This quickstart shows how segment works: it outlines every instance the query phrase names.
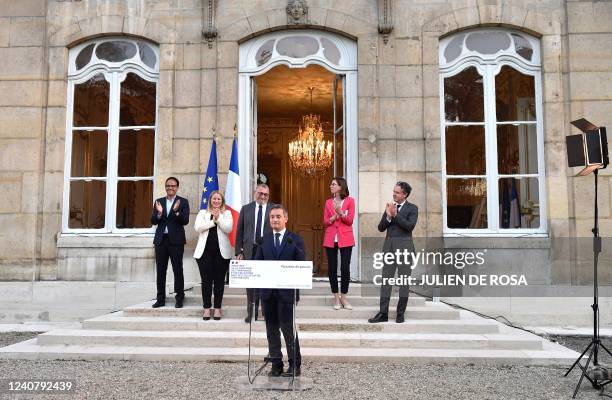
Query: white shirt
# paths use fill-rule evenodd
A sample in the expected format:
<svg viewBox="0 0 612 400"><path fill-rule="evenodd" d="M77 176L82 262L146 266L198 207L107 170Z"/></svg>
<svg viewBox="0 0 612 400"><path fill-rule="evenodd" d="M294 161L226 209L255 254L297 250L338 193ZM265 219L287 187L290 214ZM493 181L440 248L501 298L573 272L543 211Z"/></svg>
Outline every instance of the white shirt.
<svg viewBox="0 0 612 400"><path fill-rule="evenodd" d="M261 204L262 208L262 220L260 236L263 237L264 228L265 224L266 212L268 204L269 203ZM257 218L260 204L256 202L255 204L254 233L254 238L253 236L254 243L257 236L256 228L257 226Z"/></svg>
<svg viewBox="0 0 612 400"><path fill-rule="evenodd" d="M395 204L397 208L398 204L400 206L398 211L398 213L400 209L401 211L401 209L405 204L407 200L403 200L405 201L400 204L396 203ZM387 221L390 222L391 222L391 219L388 215L387 217Z"/></svg>
<svg viewBox="0 0 612 400"><path fill-rule="evenodd" d="M340 208L342 208L344 201L344 199L342 199L340 203ZM345 210L343 214L345 217L348 214L348 210ZM338 237L336 233L335 237L334 242L338 242Z"/></svg>
<svg viewBox="0 0 612 400"><path fill-rule="evenodd" d="M280 233L279 239L279 243L282 243L284 236L286 232L286 228L279 232L273 231L274 241L274 245L276 245L276 234L279 233Z"/></svg>
<svg viewBox="0 0 612 400"><path fill-rule="evenodd" d="M166 196L166 216L168 216L170 212L172 205L176 197L176 196L171 199L168 199ZM164 232L164 234L168 234L168 232L167 223Z"/></svg>

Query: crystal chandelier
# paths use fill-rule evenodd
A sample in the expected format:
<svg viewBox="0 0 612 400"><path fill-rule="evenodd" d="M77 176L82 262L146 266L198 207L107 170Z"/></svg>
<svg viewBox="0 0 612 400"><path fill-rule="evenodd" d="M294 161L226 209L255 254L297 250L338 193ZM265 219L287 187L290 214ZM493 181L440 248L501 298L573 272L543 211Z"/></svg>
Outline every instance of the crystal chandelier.
<svg viewBox="0 0 612 400"><path fill-rule="evenodd" d="M333 160L332 147L332 143L323 139L324 135L320 115L311 114L303 115L299 128L297 138L293 140L289 143L289 155L292 167L299 171L302 175L309 176L314 176L323 174L331 165ZM311 110L312 108L312 93L315 87L309 87L311 98Z"/></svg>

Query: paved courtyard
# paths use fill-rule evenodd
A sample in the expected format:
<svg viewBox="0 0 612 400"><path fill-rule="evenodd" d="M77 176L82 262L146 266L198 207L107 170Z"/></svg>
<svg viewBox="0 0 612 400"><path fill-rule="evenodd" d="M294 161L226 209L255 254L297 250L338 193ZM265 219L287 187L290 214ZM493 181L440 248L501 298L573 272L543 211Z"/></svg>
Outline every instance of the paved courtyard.
<svg viewBox="0 0 612 400"><path fill-rule="evenodd" d="M302 374L314 380L314 389L299 393L279 392L242 392L234 384L234 378L247 374L245 363L86 361L0 361L0 376L7 378L75 379L77 388L73 395L22 395L2 398L31 398L144 399L366 399L527 399L532 400L569 399L579 376L576 372L564 379L565 367L539 367L448 365L370 364L315 363L305 362ZM31 333L2 333L0 337L0 347L35 336ZM562 337L557 339L566 346L579 350L588 343L589 338L572 338ZM584 385L577 398L582 399L602 398L590 386Z"/></svg>

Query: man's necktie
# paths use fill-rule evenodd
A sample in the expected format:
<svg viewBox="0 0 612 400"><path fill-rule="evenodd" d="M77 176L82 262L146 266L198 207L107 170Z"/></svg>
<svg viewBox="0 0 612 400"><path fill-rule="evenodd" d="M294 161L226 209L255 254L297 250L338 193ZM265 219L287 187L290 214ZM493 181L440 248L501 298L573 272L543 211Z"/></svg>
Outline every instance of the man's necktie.
<svg viewBox="0 0 612 400"><path fill-rule="evenodd" d="M256 233L255 238L256 244L260 238L261 240L261 232L263 216L262 213L262 207L261 203L258 207L257 217L256 228Z"/></svg>
<svg viewBox="0 0 612 400"><path fill-rule="evenodd" d="M401 204L396 204L397 208L397 213L399 213L401 206Z"/></svg>
<svg viewBox="0 0 612 400"><path fill-rule="evenodd" d="M280 233L275 233L275 248L278 249L279 249L280 245Z"/></svg>

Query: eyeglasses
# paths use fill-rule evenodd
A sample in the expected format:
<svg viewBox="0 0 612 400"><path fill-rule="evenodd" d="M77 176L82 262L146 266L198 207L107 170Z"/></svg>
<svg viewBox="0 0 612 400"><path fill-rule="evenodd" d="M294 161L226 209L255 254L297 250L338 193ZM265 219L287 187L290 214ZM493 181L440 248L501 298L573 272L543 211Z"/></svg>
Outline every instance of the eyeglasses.
<svg viewBox="0 0 612 400"><path fill-rule="evenodd" d="M178 186L176 185L167 185L165 186L168 190L168 188L175 188Z"/></svg>
<svg viewBox="0 0 612 400"><path fill-rule="evenodd" d="M257 192L257 194L263 196L267 196L265 197L269 196L269 193Z"/></svg>

